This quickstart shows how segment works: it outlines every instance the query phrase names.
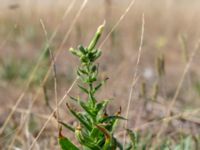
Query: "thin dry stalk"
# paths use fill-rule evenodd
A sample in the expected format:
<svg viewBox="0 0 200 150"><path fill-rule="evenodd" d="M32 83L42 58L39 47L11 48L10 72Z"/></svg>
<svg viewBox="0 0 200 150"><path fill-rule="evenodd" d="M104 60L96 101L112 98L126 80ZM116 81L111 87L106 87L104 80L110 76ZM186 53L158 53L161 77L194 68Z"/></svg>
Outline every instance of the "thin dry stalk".
<svg viewBox="0 0 200 150"><path fill-rule="evenodd" d="M148 122L144 124L134 128L135 131L136 129L136 131L145 129L150 126L156 124L161 123L159 122L163 122L163 123L171 121L175 119L179 119L179 118L191 121L195 123L196 123L200 124L199 120L198 122L196 118L195 119L191 118L189 118L189 116L197 114L200 112L200 109L197 109L192 111L181 112L172 116L162 118L162 119L149 122Z"/></svg>
<svg viewBox="0 0 200 150"><path fill-rule="evenodd" d="M89 0L84 0L84 1L81 6L74 19L73 19L68 31L65 35L65 36L62 42L61 43L59 50L60 49L62 48L69 37L70 34L72 30L75 25L75 24L80 16L88 1Z"/></svg>
<svg viewBox="0 0 200 150"><path fill-rule="evenodd" d="M134 95L133 91L135 86L135 83L137 79L138 73L138 68L141 57L143 43L144 35L144 31L145 21L144 14L143 12L142 21L142 25L141 34L140 45L139 47L137 59L135 72L133 78L130 90L129 97L128 101L126 114L125 118L127 118L127 122L126 120L124 125L125 129L129 128L128 127L128 123L129 115L130 107L132 100L132 96ZM126 140L126 132L125 130L123 137L123 146L125 146Z"/></svg>
<svg viewBox="0 0 200 150"><path fill-rule="evenodd" d="M57 78L56 67L54 57L52 51L49 49L51 57L51 58L53 65L53 70L54 84L54 89L55 101L57 110L56 113L56 117L58 123L59 118L59 114L58 99L57 84ZM58 124L58 130L59 128L59 122Z"/></svg>
<svg viewBox="0 0 200 150"><path fill-rule="evenodd" d="M49 43L51 43L57 34L58 30L60 29L62 24L68 15L69 13L72 9L76 1L77 0L73 0L72 3L71 2L68 8L67 8L61 20L61 21L56 27L54 31L49 40Z"/></svg>
<svg viewBox="0 0 200 150"><path fill-rule="evenodd" d="M31 150L35 144L42 133L46 127L49 122L52 118L57 110L57 108L55 108L51 114L49 116L47 120L44 124L41 129L38 133L36 137L32 143L28 150ZM72 84L65 94L59 102L58 104L58 108L60 106L68 95L71 90L77 81L78 79L78 77L77 77Z"/></svg>
<svg viewBox="0 0 200 150"><path fill-rule="evenodd" d="M32 114L37 117L42 119L47 120L49 116L44 114L37 113L32 111L30 111L30 115L31 114ZM26 109L18 108L17 107L16 112L21 113L25 113L25 114L29 113L29 111ZM57 121L55 121L55 118L52 118L52 122L55 123L57 123ZM8 107L10 109L14 109L12 107ZM53 111L53 110L52 109L52 111Z"/></svg>
<svg viewBox="0 0 200 150"><path fill-rule="evenodd" d="M45 105L48 107L51 112L53 109L50 104L49 101L49 97L47 92L47 88L44 84L43 89L44 97L45 101Z"/></svg>
<svg viewBox="0 0 200 150"><path fill-rule="evenodd" d="M134 5L136 0L132 0L128 6L125 11L121 16L114 26L113 26L111 30L107 35L100 45L99 48L101 49L105 43L108 39L109 37L112 33L118 26L122 21L128 13L130 10Z"/></svg>
<svg viewBox="0 0 200 150"><path fill-rule="evenodd" d="M56 68L54 56L51 49L49 43L50 45L48 38L48 36L46 28L43 21L41 20L40 20L44 33L46 37L47 44L49 48L48 48L50 55L51 59L51 63L53 64L52 68L53 72L54 84L54 89L55 101L57 110L56 112L57 126L59 130L59 124L58 122L59 118L59 114L58 101L57 86L57 77Z"/></svg>

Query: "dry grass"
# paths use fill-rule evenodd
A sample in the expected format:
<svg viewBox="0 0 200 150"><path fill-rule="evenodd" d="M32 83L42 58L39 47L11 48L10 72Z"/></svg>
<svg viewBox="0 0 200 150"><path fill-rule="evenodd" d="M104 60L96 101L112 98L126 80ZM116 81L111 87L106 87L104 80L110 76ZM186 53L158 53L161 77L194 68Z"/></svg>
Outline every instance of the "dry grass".
<svg viewBox="0 0 200 150"><path fill-rule="evenodd" d="M187 74L183 72L186 63L191 63L184 60L182 56L186 51L190 57L200 35L198 28L200 21L199 9L200 3L196 0L190 2L182 0L180 2L152 0L146 1L138 1L132 6L131 0L120 2L112 0L110 4L103 1L81 1L81 4L78 0L70 1L60 1L56 3L53 1L45 2L26 0L19 3L3 2L1 6L0 19L0 56L1 68L6 63L9 57L15 61L23 59L27 62L34 62L31 66L29 77L22 79L17 75L11 80L1 78L0 91L0 104L5 107L0 108L0 122L1 128L0 137L0 149L6 149L16 147L22 147L22 149L29 149L33 146L34 149L48 149L50 145L52 149L58 149L56 142L57 130L54 115L45 104L44 95L42 91L43 86L46 85L50 104L56 112L56 104L61 105L62 101L67 100L65 95L67 90L76 78L73 73L76 62L66 50L70 47L80 43L87 44L97 26L106 18L107 28L100 46L103 51L103 57L100 61L100 67L103 72L101 76L109 76L110 80L98 97L110 97L115 99L114 105L110 109L111 112L122 106L124 114L126 111L126 107L128 103L130 88L130 84L133 74L137 73L140 77L134 87L134 106L130 104L129 119L129 128L138 128L145 132L149 131L145 124L150 124L152 132L156 133L159 122L167 118L171 118L168 125L161 133L167 135L172 133L172 127L177 132L185 132L194 135L196 131L199 131L198 112L200 94L200 89L198 86L200 73L198 67L200 62L198 50L192 59L193 63L187 67ZM44 70L46 75L41 79L39 84L32 86L32 81L37 75L37 70L42 69L43 57L45 49L40 48L50 44L55 58L55 63L53 59L47 60L48 69ZM156 71L155 60L162 53L165 59L165 75L160 78ZM137 48L140 47L141 29L142 24L141 19L144 11L145 17L145 31L143 39L143 51L139 66L138 64ZM59 106L59 118L68 118L69 123L74 121L66 114L64 106ZM156 101L152 101L153 85L158 82L159 89ZM141 96L140 85L145 82L146 96ZM56 65L57 81L53 80L52 66ZM179 38L184 34L187 50L185 50ZM184 113L192 109L193 111L188 113L186 121L181 120ZM44 36L44 30L39 21L42 20L48 35ZM181 85L179 83L180 76L184 76ZM184 129L175 126L177 121L182 123L178 124ZM30 124L36 124L29 131ZM77 93L78 91L72 89L71 93ZM53 119L54 124L47 124ZM1 74L6 71L1 69ZM30 144L25 144L28 139ZM1 145L6 145L9 147L2 147ZM156 123L152 126L151 121ZM61 100L57 103L55 99ZM171 113L176 117L170 116ZM45 39L49 39L48 43ZM178 84L180 85L176 90Z"/></svg>

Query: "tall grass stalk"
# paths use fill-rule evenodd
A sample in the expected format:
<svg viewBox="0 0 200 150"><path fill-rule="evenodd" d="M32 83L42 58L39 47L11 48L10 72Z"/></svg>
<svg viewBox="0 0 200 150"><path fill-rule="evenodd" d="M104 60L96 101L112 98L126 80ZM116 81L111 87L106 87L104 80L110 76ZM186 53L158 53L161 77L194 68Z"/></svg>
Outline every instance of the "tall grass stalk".
<svg viewBox="0 0 200 150"><path fill-rule="evenodd" d="M126 116L127 119L129 119L130 106L132 101L132 97L134 93L133 94L134 90L135 84L138 78L138 68L141 57L143 43L144 35L144 29L145 21L144 14L143 12L142 21L141 36L139 49L138 52L137 60L136 65L136 69L134 74L133 77L130 89L129 97L127 105ZM123 145L127 144L126 143L126 132L124 132L123 139L124 137ZM124 125L126 129L127 127L128 129L128 120L127 120Z"/></svg>

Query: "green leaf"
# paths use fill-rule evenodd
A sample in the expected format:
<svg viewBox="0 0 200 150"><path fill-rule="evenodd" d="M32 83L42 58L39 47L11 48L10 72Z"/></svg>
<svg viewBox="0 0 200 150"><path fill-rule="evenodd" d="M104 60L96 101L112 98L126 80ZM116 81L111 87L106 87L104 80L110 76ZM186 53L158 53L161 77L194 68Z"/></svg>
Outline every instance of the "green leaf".
<svg viewBox="0 0 200 150"><path fill-rule="evenodd" d="M107 78L105 79L98 84L94 89L94 93L96 93L96 91L98 91L102 86L103 84L104 86L105 82L110 78Z"/></svg>
<svg viewBox="0 0 200 150"><path fill-rule="evenodd" d="M79 129L76 129L75 133L76 137L81 144L82 145L90 149L91 150L101 150L101 149L97 144L94 139L92 139L90 135L86 135L88 134L82 132L81 129L77 128Z"/></svg>
<svg viewBox="0 0 200 150"><path fill-rule="evenodd" d="M61 132L62 130L62 128L60 128L59 131L59 145L60 145L62 150L79 150L69 139L63 136Z"/></svg>
<svg viewBox="0 0 200 150"><path fill-rule="evenodd" d="M78 48L82 53L82 54L86 54L87 52L85 48L81 45L79 45Z"/></svg>
<svg viewBox="0 0 200 150"><path fill-rule="evenodd" d="M96 125L97 128L104 134L105 138L105 142L103 146L102 150L109 150L111 145L112 139L113 139L111 134L110 133L104 126L99 124L100 125Z"/></svg>
<svg viewBox="0 0 200 150"><path fill-rule="evenodd" d="M80 58L81 62L83 63L87 63L89 61L87 57L84 55L83 54Z"/></svg>
<svg viewBox="0 0 200 150"><path fill-rule="evenodd" d="M66 128L73 132L75 132L74 126L73 128L72 126L65 123L61 121L58 122Z"/></svg>
<svg viewBox="0 0 200 150"><path fill-rule="evenodd" d="M91 130L92 129L90 125L88 123L85 118L84 118L79 114L72 109L69 105L68 103L66 104L69 110L72 114L73 115L77 118L79 122L83 125L89 130Z"/></svg>
<svg viewBox="0 0 200 150"><path fill-rule="evenodd" d="M82 108L93 118L95 117L95 116L94 112L93 114L90 107L86 105L83 101L79 100L79 103Z"/></svg>
<svg viewBox="0 0 200 150"><path fill-rule="evenodd" d="M99 131L100 130L96 127L94 127L91 132L90 136L93 138L99 137L100 140L100 136L103 134L101 133L103 132ZM101 135L100 135L100 132L101 134Z"/></svg>
<svg viewBox="0 0 200 150"><path fill-rule="evenodd" d="M78 68L79 73L81 73L87 75L88 75L88 72L82 68Z"/></svg>
<svg viewBox="0 0 200 150"><path fill-rule="evenodd" d="M108 116L104 118L103 117L102 122L107 122L119 119L124 120L128 120L123 117L119 116Z"/></svg>
<svg viewBox="0 0 200 150"><path fill-rule="evenodd" d="M105 109L108 104L110 100L103 100L103 101L97 104L96 103L96 108L95 108L97 112L102 111Z"/></svg>
<svg viewBox="0 0 200 150"><path fill-rule="evenodd" d="M95 88L95 93L97 91L102 87L103 83L99 83Z"/></svg>
<svg viewBox="0 0 200 150"><path fill-rule="evenodd" d="M88 94L89 93L87 89L78 84L78 87L84 92Z"/></svg>
<svg viewBox="0 0 200 150"><path fill-rule="evenodd" d="M103 52L99 51L95 54L95 59L93 61L97 60L101 55L102 53Z"/></svg>
<svg viewBox="0 0 200 150"><path fill-rule="evenodd" d="M68 138L64 137L59 137L59 143L61 147L62 150L79 150Z"/></svg>
<svg viewBox="0 0 200 150"><path fill-rule="evenodd" d="M71 100L75 101L73 102L78 102L78 99L72 96L69 96Z"/></svg>
<svg viewBox="0 0 200 150"><path fill-rule="evenodd" d="M90 50L90 54L94 55L98 52L96 51L100 51L98 49L94 48L91 52Z"/></svg>
<svg viewBox="0 0 200 150"><path fill-rule="evenodd" d="M92 73L97 72L98 68L96 65L93 65L91 68L91 71L94 72Z"/></svg>
<svg viewBox="0 0 200 150"><path fill-rule="evenodd" d="M70 48L69 51L76 56L81 57L84 55L80 52L72 48Z"/></svg>

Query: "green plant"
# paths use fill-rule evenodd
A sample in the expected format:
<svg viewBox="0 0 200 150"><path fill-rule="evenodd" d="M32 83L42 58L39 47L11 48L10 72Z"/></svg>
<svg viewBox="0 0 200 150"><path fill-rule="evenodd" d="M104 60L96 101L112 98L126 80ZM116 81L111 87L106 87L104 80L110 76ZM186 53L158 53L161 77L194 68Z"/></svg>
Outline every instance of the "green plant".
<svg viewBox="0 0 200 150"><path fill-rule="evenodd" d="M87 95L87 99L83 100L82 98L76 97L70 97L73 101L81 107L82 111L78 112L74 109L67 102L67 107L70 113L78 120L79 124L76 128L60 120L60 124L68 129L75 134L76 138L80 144L83 150L114 150L118 148L123 149L122 144L116 139L114 135L117 124L119 119L125 120L120 116L121 108L117 113L113 115L108 115L106 112L106 108L110 100L104 100L98 101L95 95L107 80L107 79L102 80L102 81L98 79L99 70L98 66L95 62L101 55L101 51L95 48L104 28L104 25L101 25L98 29L94 37L88 47L84 48L81 44L77 49L70 48L70 52L79 58L80 62L80 65L77 70L77 74L80 80L80 84L78 84L79 89L85 94ZM72 143L68 138L63 136L60 129L59 138L59 142L63 150L75 150L80 149ZM129 135L134 139L133 134L129 129L128 131ZM127 150L137 145L135 144L130 145Z"/></svg>

